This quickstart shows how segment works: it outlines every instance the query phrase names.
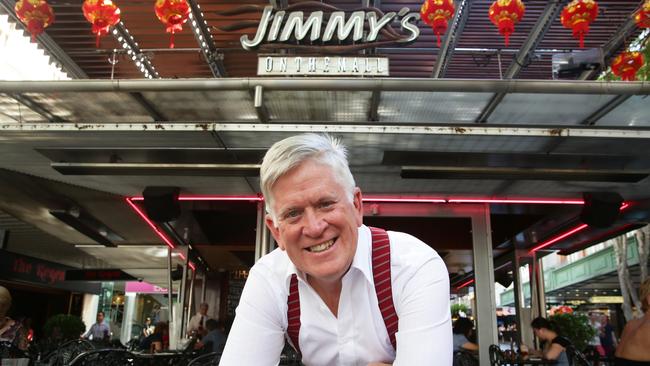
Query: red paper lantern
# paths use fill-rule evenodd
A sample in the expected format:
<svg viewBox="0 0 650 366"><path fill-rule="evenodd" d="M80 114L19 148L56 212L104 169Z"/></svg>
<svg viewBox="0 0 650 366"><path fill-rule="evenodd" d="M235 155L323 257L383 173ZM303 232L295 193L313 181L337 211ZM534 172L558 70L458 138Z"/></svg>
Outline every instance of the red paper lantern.
<svg viewBox="0 0 650 366"><path fill-rule="evenodd" d="M636 13L634 17L636 23L638 27L643 28L650 28L650 0L646 0L645 2L640 9Z"/></svg>
<svg viewBox="0 0 650 366"><path fill-rule="evenodd" d="M177 31L182 31L182 25L187 21L190 11L189 5L187 4L186 0L157 0L155 4L155 13L158 18L166 27L166 32L170 33L170 48L174 48L174 33Z"/></svg>
<svg viewBox="0 0 650 366"><path fill-rule="evenodd" d="M584 48L584 37L588 32L590 23L594 21L598 14L598 4L593 0L574 0L565 6L561 14L561 22L565 28L572 29L574 38L579 38L580 42L580 47Z"/></svg>
<svg viewBox="0 0 650 366"><path fill-rule="evenodd" d="M45 0L20 0L16 3L15 8L16 15L26 26L28 31L30 32L32 41L35 41L36 36L42 33L44 29L53 23L55 18L52 8L49 5Z"/></svg>
<svg viewBox="0 0 650 366"><path fill-rule="evenodd" d="M642 53L638 52L632 52L626 51L618 55L614 60L611 65L612 72L616 75L620 77L625 81L634 81L636 78L636 74L640 67L642 67L644 63L644 57Z"/></svg>
<svg viewBox="0 0 650 366"><path fill-rule="evenodd" d="M102 35L108 34L110 27L116 25L120 20L120 9L110 0L85 0L82 6L82 10L85 17L92 25L92 31L96 36L96 47L99 47L99 40Z"/></svg>
<svg viewBox="0 0 650 366"><path fill-rule="evenodd" d="M508 46L510 36L514 31L515 25L523 18L525 11L525 7L521 0L495 0L489 8L489 17L493 24L498 28L500 33L505 37L505 45Z"/></svg>
<svg viewBox="0 0 650 366"><path fill-rule="evenodd" d="M425 0L421 8L420 15L425 24L431 26L437 38L437 44L439 48L441 46L440 37L446 32L448 25L448 21L454 16L455 8L453 0Z"/></svg>

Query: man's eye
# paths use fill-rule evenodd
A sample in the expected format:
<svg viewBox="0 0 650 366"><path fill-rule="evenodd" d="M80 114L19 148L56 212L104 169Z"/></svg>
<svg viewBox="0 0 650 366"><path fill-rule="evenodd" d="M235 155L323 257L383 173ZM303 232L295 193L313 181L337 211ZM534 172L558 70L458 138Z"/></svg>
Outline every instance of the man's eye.
<svg viewBox="0 0 650 366"><path fill-rule="evenodd" d="M326 202L321 202L320 205L321 208L327 208L331 207L334 203L335 202L329 201L324 201Z"/></svg>
<svg viewBox="0 0 650 366"><path fill-rule="evenodd" d="M288 219L298 217L299 215L299 211L295 210L292 210L285 213L284 218Z"/></svg>

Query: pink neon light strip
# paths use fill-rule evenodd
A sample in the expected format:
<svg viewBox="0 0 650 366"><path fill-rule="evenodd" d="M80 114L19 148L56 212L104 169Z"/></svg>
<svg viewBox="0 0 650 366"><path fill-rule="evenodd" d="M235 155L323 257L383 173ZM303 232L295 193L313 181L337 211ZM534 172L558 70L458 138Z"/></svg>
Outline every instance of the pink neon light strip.
<svg viewBox="0 0 650 366"><path fill-rule="evenodd" d="M130 198L126 198L126 201L136 212L154 231L160 239L168 245L171 249L175 249L175 246L171 240L163 233L159 230L156 224L152 222L142 210L135 204L134 204ZM184 262L187 260L186 256L181 252L177 252ZM188 262L190 268L194 271L196 271L196 267L192 262Z"/></svg>
<svg viewBox="0 0 650 366"><path fill-rule="evenodd" d="M449 199L448 202L451 203L493 203L516 204L556 204L579 205L583 205L585 201L581 200L572 200L568 199L566 200L544 199Z"/></svg>
<svg viewBox="0 0 650 366"><path fill-rule="evenodd" d="M582 224L578 226L545 242L533 248L530 252L535 252L552 244L567 237L580 231L584 229L589 225L585 224ZM630 207L630 203L625 202L620 206L620 212Z"/></svg>
<svg viewBox="0 0 650 366"><path fill-rule="evenodd" d="M193 196L179 196L178 200L181 201L263 201L263 198L260 196L256 196L248 195L250 196L243 195L237 196L215 195L209 195L203 196L199 195ZM141 196L130 197L132 201L142 201L145 199Z"/></svg>
<svg viewBox="0 0 650 366"><path fill-rule="evenodd" d="M139 207L132 202L130 198L126 198L126 201L137 213L154 231L170 248L174 249L175 246L171 240L165 236L151 220L147 216Z"/></svg>
<svg viewBox="0 0 650 366"><path fill-rule="evenodd" d="M460 289L470 285L471 284L475 282L475 280L473 279L470 280L464 283L457 287L457 289Z"/></svg>
<svg viewBox="0 0 650 366"><path fill-rule="evenodd" d="M518 199L478 198L474 199L456 198L451 198L447 199L439 197L400 196L370 196L363 197L363 202L385 202L424 203L492 203L515 204L559 204L580 205L584 204L584 200L574 199ZM237 195L233 196L221 195L205 195L203 196L180 196L178 201L264 201L263 197L250 195ZM142 201L145 199L141 196L130 197L130 201Z"/></svg>
<svg viewBox="0 0 650 366"><path fill-rule="evenodd" d="M544 242L531 250L531 252L535 252L565 238L578 232L583 230L589 226L586 224L581 224L581 225L574 228L560 235L545 242Z"/></svg>

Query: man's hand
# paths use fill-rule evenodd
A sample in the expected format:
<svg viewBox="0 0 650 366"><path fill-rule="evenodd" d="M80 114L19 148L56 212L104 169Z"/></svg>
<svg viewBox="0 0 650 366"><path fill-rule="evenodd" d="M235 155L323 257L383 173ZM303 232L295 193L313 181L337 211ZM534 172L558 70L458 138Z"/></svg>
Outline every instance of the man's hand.
<svg viewBox="0 0 650 366"><path fill-rule="evenodd" d="M374 362L367 365L370 366L390 366L393 364L389 364L378 362Z"/></svg>

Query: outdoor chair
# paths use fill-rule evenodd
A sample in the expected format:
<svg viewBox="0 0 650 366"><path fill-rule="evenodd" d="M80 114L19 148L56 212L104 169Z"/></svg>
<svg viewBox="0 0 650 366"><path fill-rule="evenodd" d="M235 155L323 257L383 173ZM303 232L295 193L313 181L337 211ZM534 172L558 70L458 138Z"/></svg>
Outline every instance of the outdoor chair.
<svg viewBox="0 0 650 366"><path fill-rule="evenodd" d="M62 344L42 358L39 364L41 365L56 366L63 366L67 365L78 355L84 352L95 349L94 345L89 341L80 339L66 342Z"/></svg>
<svg viewBox="0 0 650 366"><path fill-rule="evenodd" d="M490 345L489 347L489 351L490 365L493 366L499 366L503 364L505 358L502 351L501 350L498 345Z"/></svg>
<svg viewBox="0 0 650 366"><path fill-rule="evenodd" d="M453 366L478 366L479 364L477 359L471 352L464 350L460 350L453 353Z"/></svg>
<svg viewBox="0 0 650 366"><path fill-rule="evenodd" d="M81 353L74 358L69 364L69 366L132 366L139 365L140 363L136 356L132 353L128 351L119 349L103 349L101 350L93 350Z"/></svg>
<svg viewBox="0 0 650 366"><path fill-rule="evenodd" d="M216 366L219 364L221 353L213 352L211 353L205 354L195 358L189 362L188 366Z"/></svg>

